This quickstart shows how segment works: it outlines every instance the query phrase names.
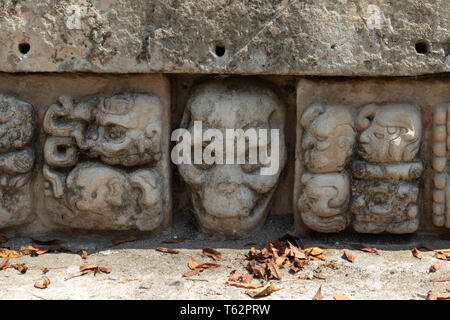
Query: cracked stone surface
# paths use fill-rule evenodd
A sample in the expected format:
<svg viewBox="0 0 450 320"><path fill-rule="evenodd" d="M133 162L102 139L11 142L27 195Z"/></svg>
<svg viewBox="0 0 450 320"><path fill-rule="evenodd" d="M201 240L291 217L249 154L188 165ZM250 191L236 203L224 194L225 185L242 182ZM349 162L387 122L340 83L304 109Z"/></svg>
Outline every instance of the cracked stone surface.
<svg viewBox="0 0 450 320"><path fill-rule="evenodd" d="M448 72L450 68L450 45L448 33L450 3L445 0L360 1L350 0L337 1L329 0L201 0L150 0L62 0L5 0L0 3L0 37L3 47L0 57L0 72L51 72L78 71L126 73L133 72L207 73L325 75L415 75Z"/></svg>
<svg viewBox="0 0 450 320"><path fill-rule="evenodd" d="M75 252L83 248L90 254L85 261L78 254L62 253L46 254L36 257L25 256L10 260L10 264L25 263L29 268L26 274L20 274L17 270L10 268L0 272L1 299L223 299L251 299L245 293L245 289L228 286L225 282L231 271L245 272L246 261L244 255L253 246L260 249L266 241L273 241L288 231L292 232L292 218L268 219L264 231L244 240L225 240L201 235L193 227L194 220L187 212L175 218L176 223L172 230L153 238L139 237L138 241L113 246L109 237L74 237L48 233L44 238L65 240L64 246ZM434 273L429 273L429 267L437 261L432 252L423 250L423 258L419 260L412 255L411 249L422 243L446 248L450 246L450 241L439 240L438 236L423 235L401 236L388 235L383 238L365 235L320 235L312 233L299 235L304 242L317 245L325 249L325 255L328 260L336 260L340 268L335 270L325 268L322 272L328 279L302 280L284 270L282 281L272 281L280 290L267 297L261 298L259 302L272 299L312 299L321 284L324 299L332 299L335 293L354 299L425 299L429 290L444 292L449 282L430 282L431 279L450 274L450 262L442 261L442 268ZM193 277L183 279L182 274L188 271L187 263L190 257L200 262L214 262L200 252L206 246L221 251L225 259L219 268L208 269ZM110 274L90 274L64 281L65 277L78 271L80 266L94 263L113 269ZM5 234L11 239L2 246L18 247L31 244L31 239L17 234ZM46 275L52 282L45 290L34 288L34 280L41 276L43 266L51 269ZM378 249L378 254L355 251L348 243L360 243ZM154 249L159 246L177 248L181 252L175 255L158 252ZM160 242L175 236L188 238L184 242L176 244L164 244ZM315 261L306 266L302 274L314 274L313 270L323 262ZM353 263L342 258L344 249L357 257ZM38 239L43 240L43 236L35 235ZM300 294L303 289L306 293Z"/></svg>

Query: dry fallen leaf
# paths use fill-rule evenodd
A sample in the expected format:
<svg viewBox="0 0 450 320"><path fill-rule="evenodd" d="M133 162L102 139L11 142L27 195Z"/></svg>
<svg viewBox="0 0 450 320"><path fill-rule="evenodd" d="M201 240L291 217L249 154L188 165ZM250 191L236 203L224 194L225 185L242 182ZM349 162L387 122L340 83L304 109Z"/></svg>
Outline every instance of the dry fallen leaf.
<svg viewBox="0 0 450 320"><path fill-rule="evenodd" d="M87 259L88 255L87 251L83 250L81 250L81 254L80 254L82 259Z"/></svg>
<svg viewBox="0 0 450 320"><path fill-rule="evenodd" d="M335 300L350 300L350 299L344 296L334 293L333 296Z"/></svg>
<svg viewBox="0 0 450 320"><path fill-rule="evenodd" d="M55 239L46 241L38 240L31 238L33 239L31 239L34 244L41 245L60 245L65 242L57 239Z"/></svg>
<svg viewBox="0 0 450 320"><path fill-rule="evenodd" d="M428 293L427 300L445 300L450 299L450 292L448 292L438 293L433 291L429 291Z"/></svg>
<svg viewBox="0 0 450 320"><path fill-rule="evenodd" d="M41 255L47 253L49 250L45 248L36 248L30 245L28 246L22 246L20 249L21 252L25 255Z"/></svg>
<svg viewBox="0 0 450 320"><path fill-rule="evenodd" d="M437 249L439 250L434 250L435 254L435 257L439 259L447 261L448 260L450 260L450 249Z"/></svg>
<svg viewBox="0 0 450 320"><path fill-rule="evenodd" d="M321 291L321 285L318 290L314 296L312 300L322 300L323 298Z"/></svg>
<svg viewBox="0 0 450 320"><path fill-rule="evenodd" d="M299 279L306 280L313 280L314 278L313 276L309 275L301 275L300 274Z"/></svg>
<svg viewBox="0 0 450 320"><path fill-rule="evenodd" d="M16 258L21 256L21 253L17 251L4 248L0 248L0 258Z"/></svg>
<svg viewBox="0 0 450 320"><path fill-rule="evenodd" d="M168 243L180 243L186 240L186 239L182 237L180 238L174 238L166 240L161 243L163 243L167 244Z"/></svg>
<svg viewBox="0 0 450 320"><path fill-rule="evenodd" d="M216 261L220 261L224 260L224 259L221 253L218 251L214 249L210 248L203 248L202 250L203 254L212 258Z"/></svg>
<svg viewBox="0 0 450 320"><path fill-rule="evenodd" d="M50 284L50 279L48 277L44 276L41 277L35 280L35 281L34 287L41 289L43 289L47 288ZM42 283L38 282L41 281L42 281Z"/></svg>
<svg viewBox="0 0 450 320"><path fill-rule="evenodd" d="M430 251L440 250L438 249L440 248L433 246L422 243L417 247L420 248L424 248Z"/></svg>
<svg viewBox="0 0 450 320"><path fill-rule="evenodd" d="M128 242L132 242L137 241L137 238L134 236L130 236L126 238L121 238L113 239L112 242L114 246L116 246L123 243Z"/></svg>
<svg viewBox="0 0 450 320"><path fill-rule="evenodd" d="M255 284L239 282L231 281L227 281L227 283L228 285L242 288L251 289L255 289L260 288L265 286L261 284Z"/></svg>
<svg viewBox="0 0 450 320"><path fill-rule="evenodd" d="M198 269L215 268L220 267L220 264L212 263L201 263L203 264L199 264L196 268Z"/></svg>
<svg viewBox="0 0 450 320"><path fill-rule="evenodd" d="M2 244L8 242L8 238L7 238L4 236L0 235L0 244Z"/></svg>
<svg viewBox="0 0 450 320"><path fill-rule="evenodd" d="M42 270L43 274L45 274L49 272L50 270L47 268L43 268Z"/></svg>
<svg viewBox="0 0 450 320"><path fill-rule="evenodd" d="M257 298L269 295L272 293L277 291L281 289L276 288L273 284L269 284L260 288L247 290L246 293L248 295L253 298Z"/></svg>
<svg viewBox="0 0 450 320"><path fill-rule="evenodd" d="M188 277L198 274L202 271L204 270L202 269L195 269L191 270L187 272L182 275L184 277Z"/></svg>
<svg viewBox="0 0 450 320"><path fill-rule="evenodd" d="M415 255L413 256L419 259L422 259L422 252L416 248L413 248L412 250L412 254Z"/></svg>
<svg viewBox="0 0 450 320"><path fill-rule="evenodd" d="M318 256L322 255L323 252L324 254L324 250L318 247L309 247L311 248L306 248L305 250L306 254L313 256Z"/></svg>
<svg viewBox="0 0 450 320"><path fill-rule="evenodd" d="M119 283L124 284L138 280L139 279L126 279L124 280L119 282Z"/></svg>
<svg viewBox="0 0 450 320"><path fill-rule="evenodd" d="M356 258L355 256L350 253L349 253L345 251L344 250L343 257L344 258L351 262L352 264Z"/></svg>
<svg viewBox="0 0 450 320"><path fill-rule="evenodd" d="M20 273L25 274L28 269L29 268L24 265L26 264L15 264L11 266L20 272Z"/></svg>
<svg viewBox="0 0 450 320"><path fill-rule="evenodd" d="M177 254L181 251L180 250L167 248L163 247L158 247L154 250L156 250L160 252L173 254Z"/></svg>
<svg viewBox="0 0 450 320"><path fill-rule="evenodd" d="M360 250L366 252L373 253L377 253L377 249L372 247L367 247L361 244L351 244L349 245L355 249Z"/></svg>
<svg viewBox="0 0 450 320"><path fill-rule="evenodd" d="M430 267L429 272L435 272L439 270L442 266L442 263L438 261Z"/></svg>
<svg viewBox="0 0 450 320"><path fill-rule="evenodd" d="M0 270L3 270L8 268L9 266L9 258L4 258L2 262L0 264Z"/></svg>
<svg viewBox="0 0 450 320"><path fill-rule="evenodd" d="M80 267L80 271L76 273L70 275L65 278L65 280L68 280L72 278L82 276L93 271L95 276L98 273L111 273L113 269L109 268L100 266L96 264L89 264Z"/></svg>
<svg viewBox="0 0 450 320"><path fill-rule="evenodd" d="M196 269L199 264L198 262L194 260L190 257L188 264L188 267L192 270Z"/></svg>
<svg viewBox="0 0 450 320"><path fill-rule="evenodd" d="M443 282L450 281L450 276L442 276L442 277L431 279L431 282Z"/></svg>

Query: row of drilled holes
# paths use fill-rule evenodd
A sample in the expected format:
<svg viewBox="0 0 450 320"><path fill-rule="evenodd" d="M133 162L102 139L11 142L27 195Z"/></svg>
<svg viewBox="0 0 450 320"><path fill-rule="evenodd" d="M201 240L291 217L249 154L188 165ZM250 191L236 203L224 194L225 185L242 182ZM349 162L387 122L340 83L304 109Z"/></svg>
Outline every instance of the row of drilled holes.
<svg viewBox="0 0 450 320"><path fill-rule="evenodd" d="M427 54L429 50L428 45L426 42L420 41L422 42L417 42L415 45L415 49L417 53L422 54ZM18 47L20 53L23 54L27 54L30 50L30 44L26 43L20 43ZM224 56L226 50L224 46L218 45L215 48L215 52L216 56L220 57Z"/></svg>

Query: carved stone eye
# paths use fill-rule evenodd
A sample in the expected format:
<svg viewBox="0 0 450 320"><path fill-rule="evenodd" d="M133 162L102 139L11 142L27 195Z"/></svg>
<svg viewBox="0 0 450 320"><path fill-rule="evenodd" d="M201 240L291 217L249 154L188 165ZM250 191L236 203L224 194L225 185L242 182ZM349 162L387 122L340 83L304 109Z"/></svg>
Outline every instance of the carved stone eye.
<svg viewBox="0 0 450 320"><path fill-rule="evenodd" d="M380 133L376 132L374 132L374 136L379 139L383 139L384 137L384 135Z"/></svg>
<svg viewBox="0 0 450 320"><path fill-rule="evenodd" d="M105 138L109 140L113 140L118 141L116 140L121 140L125 137L126 131L126 129L120 126L114 125L110 125L105 128Z"/></svg>

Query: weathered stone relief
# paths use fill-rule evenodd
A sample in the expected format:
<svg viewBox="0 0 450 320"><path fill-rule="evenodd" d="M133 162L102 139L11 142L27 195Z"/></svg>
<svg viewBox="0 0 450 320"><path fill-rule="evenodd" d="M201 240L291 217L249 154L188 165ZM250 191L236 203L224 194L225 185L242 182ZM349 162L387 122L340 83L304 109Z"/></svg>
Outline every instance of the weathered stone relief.
<svg viewBox="0 0 450 320"><path fill-rule="evenodd" d="M353 117L351 108L344 106L332 106L322 103L312 103L303 112L300 125L304 129L301 144L304 155L304 165L307 170L303 172L301 177L302 191L297 203L297 208L303 221L309 228L321 232L337 232L345 229L350 224L350 216L348 212L348 205L350 198L350 181L349 174L344 170L353 152L355 140L355 131L353 127Z"/></svg>
<svg viewBox="0 0 450 320"><path fill-rule="evenodd" d="M165 219L168 213L167 196L167 175L160 163L168 143L161 141L164 123L163 106L159 97L151 93L123 93L105 97L99 96L77 101L68 96L61 96L58 102L50 106L45 114L43 126L47 136L45 142L43 175L45 179L45 191L47 208L51 213L53 221L60 225L79 229L114 230L137 229L143 231L150 231L158 228Z"/></svg>
<svg viewBox="0 0 450 320"><path fill-rule="evenodd" d="M278 171L273 175L261 175L261 170L264 166L258 158L258 164L220 164L216 163L212 165L182 164L178 165L178 170L189 188L195 216L202 231L208 233L216 234L230 237L243 237L256 230L263 225L270 208L271 200L286 161L286 149L284 133L285 114L284 105L270 88L246 81L232 80L212 81L198 85L192 93L187 103L182 120L181 127L193 131L194 121L201 121L204 129L217 129L225 136L226 129L245 129L254 128L279 129L279 152L280 156ZM267 148L270 149L271 143L269 139Z"/></svg>
<svg viewBox="0 0 450 320"><path fill-rule="evenodd" d="M433 222L435 226L450 228L450 209L447 204L450 203L450 185L448 179L448 156L450 148L449 138L450 136L450 116L449 114L450 104L444 104L436 106L433 117L433 143L432 152L433 156L432 161L432 166L434 171L433 182Z"/></svg>
<svg viewBox="0 0 450 320"><path fill-rule="evenodd" d="M421 144L422 132L422 126L420 109L414 105L400 104L391 104L381 105L369 104L360 109L355 122L356 128L359 132L357 153L361 160L352 163L352 170L353 176L351 210L354 216L353 227L356 231L364 233L379 233L385 231L392 233L413 233L419 228L419 185L418 178L422 175L423 167L421 160L416 158Z"/></svg>
<svg viewBox="0 0 450 320"><path fill-rule="evenodd" d="M35 153L34 149L31 145L35 132L35 115L33 106L31 104L8 95L0 94L0 194L1 198L0 203L0 228L15 226L26 222L33 212L31 180L32 172L35 162Z"/></svg>
<svg viewBox="0 0 450 320"><path fill-rule="evenodd" d="M366 233L378 233L386 231L392 233L408 233L415 232L419 226L420 199L419 180L424 169L422 162L417 156L421 144L422 130L421 113L417 106L405 104L388 104L384 105L370 104L364 106L357 111L350 107L313 102L304 109L300 117L301 135L301 167L299 180L300 190L296 205L296 212L308 228L321 232L336 232L344 230L350 223L357 232Z"/></svg>

